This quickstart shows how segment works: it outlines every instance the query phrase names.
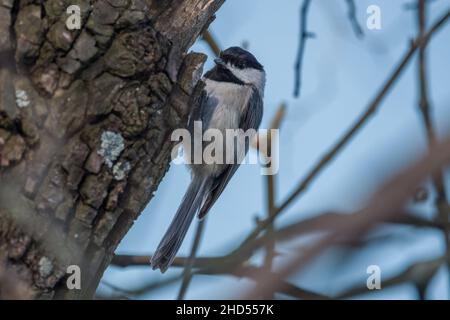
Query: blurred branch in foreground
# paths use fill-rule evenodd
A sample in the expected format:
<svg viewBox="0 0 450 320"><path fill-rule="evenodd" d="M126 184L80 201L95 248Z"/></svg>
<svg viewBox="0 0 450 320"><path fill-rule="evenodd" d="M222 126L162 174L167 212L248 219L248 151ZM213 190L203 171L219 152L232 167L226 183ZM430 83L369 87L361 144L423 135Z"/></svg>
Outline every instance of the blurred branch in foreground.
<svg viewBox="0 0 450 320"><path fill-rule="evenodd" d="M299 271L309 262L315 257L331 246L342 243L353 241L370 230L375 225L379 222L395 217L402 209L407 199L414 193L416 186L424 180L430 174L434 174L450 162L450 139L436 145L431 149L429 154L380 188L378 192L374 195L364 208L352 214L352 220L345 224L336 225L332 227L331 232L309 247L305 249L304 247L293 250L292 256L277 273L277 276L269 275L263 271L254 277L258 285L256 289L250 291L241 298L247 299L254 299L279 290L282 286L282 280L286 278L293 273Z"/></svg>
<svg viewBox="0 0 450 320"><path fill-rule="evenodd" d="M349 224L354 219L352 214L325 213L308 219L302 220L285 227L281 228L275 232L270 237L266 234L255 241L252 248L247 252L241 252L239 257L232 254L219 257L197 257L192 266L192 273L200 275L223 275L225 274L254 279L258 268L249 266L247 262L251 255L259 249L264 248L267 242L272 240L283 241L289 240L300 236L312 234L316 232L330 232L335 227ZM385 224L403 225L415 227L435 228L442 229L442 226L436 222L422 219L399 211L393 218L378 222L373 227ZM148 262L151 258L150 256L128 255L115 255L110 265L124 268L137 266L148 267ZM282 288L278 292L299 298L310 299L312 294L315 294L318 300L320 295L325 300L325 296L306 290L297 286L294 291L292 283L284 282ZM182 279L182 275L178 275L166 281L159 281L144 285L141 288L127 291L128 294L137 295L143 294L166 285L172 284ZM189 257L177 257L174 261L172 267L184 267L189 260ZM292 292L308 292L311 294L306 296L292 295ZM355 245L352 241L349 245Z"/></svg>
<svg viewBox="0 0 450 320"><path fill-rule="evenodd" d="M209 275L213 276L222 275L229 275L241 278L244 277L251 279L255 278L254 277L261 268L253 266L247 265L235 270L229 271L219 266L219 261L224 261L228 258L224 257L225 258L197 258L193 266L198 268L192 270L192 274L201 275ZM181 279L181 276L174 276L174 277L166 279L166 281L158 281L147 284L137 289L131 289L133 290L119 288L115 285L104 283L115 291L121 292L120 296L127 295L136 296L144 294L167 285L175 283ZM329 297L296 286L286 281L283 281L283 288L278 292L300 299L329 299ZM118 256L115 256L112 262L112 265L124 267L133 266L147 266L150 258L149 256L135 256L122 255ZM171 267L184 267L190 260L190 258L177 257ZM215 265L218 267L211 267Z"/></svg>
<svg viewBox="0 0 450 320"><path fill-rule="evenodd" d="M350 213L334 213L330 212L317 215L307 219L303 219L299 221L278 229L274 234L275 240L288 240L295 236L307 235L316 232L328 232L336 226L343 225L350 223L353 217ZM388 219L376 222L380 225L385 224L402 225L423 228L433 228L442 230L443 226L437 222L428 220L408 214L401 209L399 213L394 215ZM124 268L134 266L148 266L148 262L152 257L148 255L115 255L111 261L111 265ZM233 254L217 257L197 257L193 266L194 268L219 267L226 267L226 261L232 259ZM252 245L248 247L249 251L242 255L244 258L240 260L241 263L247 261L249 257L257 250L263 247L268 237L264 235L252 242ZM181 257L176 257L171 267L184 267L189 258Z"/></svg>
<svg viewBox="0 0 450 320"><path fill-rule="evenodd" d="M383 289L410 282L416 285L419 290L419 295L423 296L420 291L424 291L428 282L434 275L441 265L446 261L445 257L438 257L440 258L418 262L408 267L398 274L383 280ZM365 284L364 286L356 286L346 290L340 294L336 298L343 299L352 297L370 292Z"/></svg>

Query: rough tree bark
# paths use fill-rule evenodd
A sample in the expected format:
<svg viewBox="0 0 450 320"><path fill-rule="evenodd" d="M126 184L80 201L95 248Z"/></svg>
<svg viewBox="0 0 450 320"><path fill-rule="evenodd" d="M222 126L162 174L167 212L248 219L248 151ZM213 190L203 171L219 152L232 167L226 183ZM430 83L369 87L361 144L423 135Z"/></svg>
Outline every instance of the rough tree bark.
<svg viewBox="0 0 450 320"><path fill-rule="evenodd" d="M0 0L0 265L3 275L9 271L19 278L22 286L27 285L32 298L91 298L118 244L150 199L169 166L172 143L169 138L172 130L184 126L189 112L189 102L198 96L198 82L205 59L204 55L185 52L211 21L224 0ZM81 290L69 290L66 285L66 270L69 265L81 266ZM71 5L80 5L82 18L80 30L68 30L66 8Z"/></svg>

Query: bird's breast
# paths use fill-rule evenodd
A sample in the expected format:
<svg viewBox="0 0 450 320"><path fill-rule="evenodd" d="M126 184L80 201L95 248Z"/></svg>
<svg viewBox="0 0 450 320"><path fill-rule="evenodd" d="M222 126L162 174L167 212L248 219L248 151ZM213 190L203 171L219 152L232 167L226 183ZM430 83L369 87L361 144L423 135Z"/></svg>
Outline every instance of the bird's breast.
<svg viewBox="0 0 450 320"><path fill-rule="evenodd" d="M208 108L213 108L211 118L208 124L208 128L215 128L220 130L229 129L235 129L239 128L240 118L242 113L246 107L251 93L251 89L250 87L227 82L219 82L207 79L206 81L206 90L209 97L215 102L208 104Z"/></svg>

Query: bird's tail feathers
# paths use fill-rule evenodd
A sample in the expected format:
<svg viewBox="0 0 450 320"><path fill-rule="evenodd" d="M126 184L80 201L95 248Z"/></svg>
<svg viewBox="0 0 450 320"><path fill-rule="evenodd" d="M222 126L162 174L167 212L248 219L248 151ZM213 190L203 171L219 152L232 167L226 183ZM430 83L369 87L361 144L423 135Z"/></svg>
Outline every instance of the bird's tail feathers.
<svg viewBox="0 0 450 320"><path fill-rule="evenodd" d="M194 176L188 189L185 194L181 203L170 225L165 234L160 242L156 251L152 257L150 264L151 263L153 270L160 269L163 274L173 261L189 228L191 223L203 200L203 195L207 181L206 179L201 179Z"/></svg>

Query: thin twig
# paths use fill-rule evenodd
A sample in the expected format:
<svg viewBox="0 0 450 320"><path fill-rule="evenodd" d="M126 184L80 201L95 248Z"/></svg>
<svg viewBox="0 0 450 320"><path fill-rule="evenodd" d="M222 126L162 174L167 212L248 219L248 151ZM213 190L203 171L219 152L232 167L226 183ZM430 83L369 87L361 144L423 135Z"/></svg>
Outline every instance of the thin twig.
<svg viewBox="0 0 450 320"><path fill-rule="evenodd" d="M307 23L308 13L311 1L312 0L304 0L301 7L300 16L300 31L299 38L300 38L298 50L297 57L294 70L295 74L294 96L297 97L300 95L301 83L302 70L303 60L305 49L307 39L313 37L313 34L307 30Z"/></svg>
<svg viewBox="0 0 450 320"><path fill-rule="evenodd" d="M435 142L435 133L431 116L431 111L429 99L427 75L426 52L426 46L422 46L419 48L418 71L418 77L420 90L419 103L419 109L421 113L425 128L429 147L431 147ZM435 205L438 212L438 219L443 224L444 228L443 232L447 255L450 254L450 239L448 234L450 230L449 221L449 204L446 195L446 190L443 171L441 171L431 177L436 193ZM418 32L420 37L424 35L426 30L426 0L417 0L417 5L418 9L417 13L418 23Z"/></svg>
<svg viewBox="0 0 450 320"><path fill-rule="evenodd" d="M229 275L240 278L244 277L252 279L259 269L258 267L247 265L235 270L226 270L219 264L215 264L215 267L209 266L207 267L205 263L199 264L198 259L194 262L198 265L195 265L196 269L192 270L192 274L199 275ZM101 281L106 285L121 293L117 298L126 298L138 296L145 294L153 290L161 288L179 281L182 277L179 275L161 281L153 282L136 289L124 289L106 282ZM283 287L277 292L288 295L294 298L303 299L331 299L328 297L296 286L286 281L283 281ZM151 256L132 256L126 255L124 256L115 256L115 262L119 262L121 266L137 266L146 265L145 261L149 260ZM181 262L186 262L190 258L177 258L178 260L174 267L179 267ZM215 263L218 259L214 258L203 258L203 261L211 260Z"/></svg>
<svg viewBox="0 0 450 320"><path fill-rule="evenodd" d="M124 268L129 267L139 266L148 267L151 256L149 255L115 255L112 260L110 264L113 266ZM224 257L206 257L208 258L197 257L194 264L195 267L203 267L219 265L223 263L225 259ZM184 268L188 261L190 257L176 257L172 263L171 267L179 267Z"/></svg>
<svg viewBox="0 0 450 320"><path fill-rule="evenodd" d="M423 119L426 129L427 136L429 144L430 145L434 144L435 136L431 118L430 107L428 95L427 81L426 68L426 47L422 45L419 49L419 63L418 74L420 91L419 108L422 114ZM419 37L422 37L426 31L426 8L424 0L418 0L418 15Z"/></svg>
<svg viewBox="0 0 450 320"><path fill-rule="evenodd" d="M418 10L419 6L417 1L410 1L412 2L405 3L403 6L404 9L407 10ZM425 0L426 3L429 4L432 2L434 2L437 0Z"/></svg>
<svg viewBox="0 0 450 320"><path fill-rule="evenodd" d="M275 207L276 191L276 176L272 170L273 166L273 161L279 161L279 159L274 159L272 156L272 163L270 167L270 171L265 177L266 185L267 207L267 217L270 218L274 213L276 209ZM271 240L267 242L266 249L266 253L264 261L264 267L269 273L272 269L272 266L275 255L275 239L272 238L275 228L273 222L267 229L266 234ZM279 129L285 113L286 106L283 102L277 110L271 121L270 129ZM269 154L273 156L273 150L270 149L272 144L272 139L271 130L268 133L268 148L269 146L267 157ZM272 294L272 296L265 297L263 298L271 299L275 298Z"/></svg>
<svg viewBox="0 0 450 320"><path fill-rule="evenodd" d="M264 260L264 268L269 272L272 270L273 260L275 256L275 241L273 237L274 231L274 225L273 223L266 229L266 234L269 238L266 245L266 252ZM267 215L269 218L274 214L275 210L274 202L275 202L275 185L274 178L275 178L272 174L266 175L266 185L267 207ZM272 296L264 297L264 299L274 299L273 294Z"/></svg>
<svg viewBox="0 0 450 320"><path fill-rule="evenodd" d="M364 34L363 30L357 19L356 14L356 8L355 1L353 0L346 0L346 1L348 8L348 17L352 27L355 34L358 38L363 38Z"/></svg>
<svg viewBox="0 0 450 320"><path fill-rule="evenodd" d="M160 289L166 286L173 284L181 280L181 275L176 275L159 281L155 281L145 284L139 288L133 289L126 289L110 283L103 280L101 282L116 292L113 293L120 293L120 295L112 295L113 298L128 299L146 294L154 290Z"/></svg>
<svg viewBox="0 0 450 320"><path fill-rule="evenodd" d="M283 280L281 285L277 293L280 293L291 296L291 297L300 299L317 300L326 300L330 299L330 297L296 286L287 281ZM194 272L200 275L231 275L239 278L244 277L251 279L256 280L255 275L263 269L250 265L246 265L237 270L230 271L221 269L200 269ZM273 276L278 276L273 272L268 270L268 275Z"/></svg>
<svg viewBox="0 0 450 320"><path fill-rule="evenodd" d="M192 278L192 269L195 262L197 252L204 232L206 217L198 223L197 228L189 257L184 269L183 275L183 279L178 295L177 300L183 300L184 298Z"/></svg>
<svg viewBox="0 0 450 320"><path fill-rule="evenodd" d="M215 55L215 56L219 56L221 51L221 50L217 42L208 30L206 30L202 35L202 39L206 42Z"/></svg>

